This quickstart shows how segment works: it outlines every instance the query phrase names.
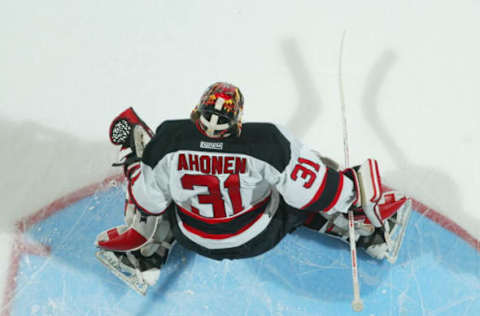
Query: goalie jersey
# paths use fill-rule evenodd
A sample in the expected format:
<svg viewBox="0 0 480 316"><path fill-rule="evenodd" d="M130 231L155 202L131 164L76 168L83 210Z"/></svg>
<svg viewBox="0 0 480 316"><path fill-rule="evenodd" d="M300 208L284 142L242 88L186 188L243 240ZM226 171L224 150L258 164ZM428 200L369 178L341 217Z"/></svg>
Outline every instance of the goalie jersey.
<svg viewBox="0 0 480 316"><path fill-rule="evenodd" d="M218 139L206 137L191 120L172 120L163 122L144 151L140 171L131 180L128 187L130 197L140 210L148 215L161 215L167 211L173 214L175 228L184 238L205 249L218 250L239 247L250 241L266 230L280 207L285 204L299 212L323 212L329 214L335 212L346 212L355 197L352 181L341 173L328 168L322 163L321 156L275 125L268 123L243 123L241 136Z"/></svg>

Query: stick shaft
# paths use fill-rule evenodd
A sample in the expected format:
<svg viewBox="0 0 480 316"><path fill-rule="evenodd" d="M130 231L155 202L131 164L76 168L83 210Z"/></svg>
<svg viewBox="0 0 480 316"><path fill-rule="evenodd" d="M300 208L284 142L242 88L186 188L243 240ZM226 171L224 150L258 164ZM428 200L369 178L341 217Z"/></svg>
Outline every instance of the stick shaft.
<svg viewBox="0 0 480 316"><path fill-rule="evenodd" d="M351 256L352 279L353 283L353 291L354 297L352 302L352 306L355 311L361 311L363 308L363 303L360 297L360 290L358 276L358 271L356 249L356 244L354 224L354 220L353 211L348 211L349 225L349 236Z"/></svg>
<svg viewBox="0 0 480 316"><path fill-rule="evenodd" d="M340 47L339 61L338 68L338 76L339 92L341 109L342 117L342 126L343 136L344 150L345 168L349 167L349 145L347 127L346 105L345 101L343 84L342 71L343 48L346 31L343 31Z"/></svg>
<svg viewBox="0 0 480 316"><path fill-rule="evenodd" d="M348 211L349 229L349 237L351 257L352 279L354 297L352 303L352 307L354 311L358 312L363 309L363 303L360 297L360 289L358 277L358 272L356 248L356 242L353 210ZM339 58L339 63L338 72L340 101L341 105L342 119L343 135L344 151L345 167L349 167L349 147L348 138L347 119L342 76L342 66L343 48L346 31L344 31L342 35Z"/></svg>

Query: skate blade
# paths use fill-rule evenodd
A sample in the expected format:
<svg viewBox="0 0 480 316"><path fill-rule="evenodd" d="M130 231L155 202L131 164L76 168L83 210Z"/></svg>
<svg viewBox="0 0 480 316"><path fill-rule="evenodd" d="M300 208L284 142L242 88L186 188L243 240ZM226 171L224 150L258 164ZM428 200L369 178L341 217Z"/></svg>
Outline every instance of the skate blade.
<svg viewBox="0 0 480 316"><path fill-rule="evenodd" d="M390 246L385 256L390 263L393 264L395 263L398 257L399 251L401 247L403 242L410 217L412 209L412 202L410 198L407 201L397 213L396 224L393 230L390 235Z"/></svg>
<svg viewBox="0 0 480 316"><path fill-rule="evenodd" d="M106 251L101 250L96 252L96 258L109 270L118 278L128 285L132 289L141 295L145 296L148 289L149 288L149 284L145 282L141 276L139 276L140 272L132 268L126 266L120 263L113 253Z"/></svg>

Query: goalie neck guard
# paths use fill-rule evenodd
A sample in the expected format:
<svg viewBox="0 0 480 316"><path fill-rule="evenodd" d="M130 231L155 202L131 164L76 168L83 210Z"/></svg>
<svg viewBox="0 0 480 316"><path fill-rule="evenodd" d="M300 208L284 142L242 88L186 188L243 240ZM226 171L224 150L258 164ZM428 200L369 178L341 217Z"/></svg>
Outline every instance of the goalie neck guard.
<svg viewBox="0 0 480 316"><path fill-rule="evenodd" d="M191 115L191 118L203 134L212 138L221 138L228 137L232 135L236 136L240 136L241 130L241 119L243 108L243 96L238 87L228 83L222 82L218 82L211 85L203 94L198 105L194 109Z"/></svg>

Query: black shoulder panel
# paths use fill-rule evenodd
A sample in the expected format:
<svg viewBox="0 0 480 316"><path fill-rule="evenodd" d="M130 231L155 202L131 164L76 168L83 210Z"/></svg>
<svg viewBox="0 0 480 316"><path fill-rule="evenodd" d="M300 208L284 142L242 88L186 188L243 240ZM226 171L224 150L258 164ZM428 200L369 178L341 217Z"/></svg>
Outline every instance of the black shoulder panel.
<svg viewBox="0 0 480 316"><path fill-rule="evenodd" d="M276 126L270 123L246 123L243 124L241 137L232 139L233 141L237 141L240 147L249 148L244 153L266 162L273 166L280 172L282 172L288 164L291 156L290 147L290 142L280 131Z"/></svg>
<svg viewBox="0 0 480 316"><path fill-rule="evenodd" d="M169 153L183 150L245 154L264 161L276 168L279 172L283 171L290 161L290 143L286 137L281 133L275 125L268 123L247 123L243 124L242 133L240 137L233 137L222 139L216 139L210 138L204 135L198 130L193 122L189 120L170 120L162 123L157 129L155 135L146 148L142 160L147 164L153 168L163 157ZM222 149L216 149L215 146L203 146L211 148L203 148L200 146L201 142L217 144L222 143Z"/></svg>

